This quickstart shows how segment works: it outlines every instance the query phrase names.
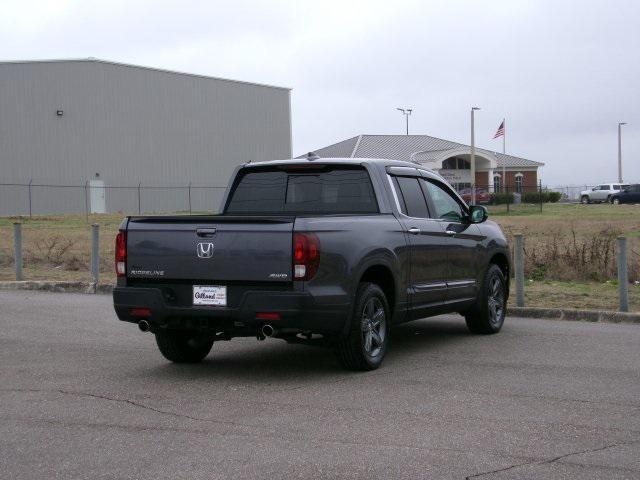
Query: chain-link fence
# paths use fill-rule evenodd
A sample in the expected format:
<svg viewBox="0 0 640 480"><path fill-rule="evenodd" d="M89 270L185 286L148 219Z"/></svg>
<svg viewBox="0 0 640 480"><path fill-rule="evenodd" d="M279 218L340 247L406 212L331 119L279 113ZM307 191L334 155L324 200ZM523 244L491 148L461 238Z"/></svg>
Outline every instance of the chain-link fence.
<svg viewBox="0 0 640 480"><path fill-rule="evenodd" d="M193 184L179 185L146 185L142 183L127 186L117 185L105 185L103 181L93 180L80 184L56 185L32 182L26 183L0 183L0 216L27 216L57 214L83 214L120 212L130 214L136 214L170 212L217 212L226 186Z"/></svg>

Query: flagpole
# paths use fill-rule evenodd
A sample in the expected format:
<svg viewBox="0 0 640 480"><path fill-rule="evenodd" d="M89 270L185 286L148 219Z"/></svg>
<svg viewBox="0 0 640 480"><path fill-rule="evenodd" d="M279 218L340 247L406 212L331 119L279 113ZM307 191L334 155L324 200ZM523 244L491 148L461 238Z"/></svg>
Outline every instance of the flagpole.
<svg viewBox="0 0 640 480"><path fill-rule="evenodd" d="M506 163L506 159L504 157L503 159L502 177L503 183L502 181L503 187L503 193L506 193L506 166L505 168ZM503 155L506 155L506 119L503 118Z"/></svg>

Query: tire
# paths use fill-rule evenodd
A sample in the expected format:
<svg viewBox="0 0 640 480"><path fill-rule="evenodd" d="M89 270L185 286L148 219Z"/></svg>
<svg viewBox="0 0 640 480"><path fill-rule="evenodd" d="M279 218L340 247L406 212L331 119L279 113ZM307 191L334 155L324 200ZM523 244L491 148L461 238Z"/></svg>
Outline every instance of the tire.
<svg viewBox="0 0 640 480"><path fill-rule="evenodd" d="M468 328L472 333L481 334L494 334L499 332L503 325L506 313L506 284L504 276L500 268L494 264L490 264L484 277L476 303L469 311L465 312L465 320Z"/></svg>
<svg viewBox="0 0 640 480"><path fill-rule="evenodd" d="M388 344L390 320L390 311L385 294L378 285L370 283L361 283L358 287L352 312L348 334L339 340L336 347L336 352L339 360L343 367L349 370L360 371L376 370L381 364L386 352Z"/></svg>
<svg viewBox="0 0 640 480"><path fill-rule="evenodd" d="M608 195L605 203L611 203L611 195Z"/></svg>
<svg viewBox="0 0 640 480"><path fill-rule="evenodd" d="M612 204L615 205L619 205L620 203L620 201L618 197L614 197L611 201Z"/></svg>
<svg viewBox="0 0 640 480"><path fill-rule="evenodd" d="M203 360L209 353L213 345L213 340L201 339L186 332L182 331L169 331L167 332L158 332L155 334L156 342L160 351L165 358L175 363L197 363Z"/></svg>
<svg viewBox="0 0 640 480"><path fill-rule="evenodd" d="M584 204L589 204L590 202L589 197L585 195L581 197L581 203Z"/></svg>

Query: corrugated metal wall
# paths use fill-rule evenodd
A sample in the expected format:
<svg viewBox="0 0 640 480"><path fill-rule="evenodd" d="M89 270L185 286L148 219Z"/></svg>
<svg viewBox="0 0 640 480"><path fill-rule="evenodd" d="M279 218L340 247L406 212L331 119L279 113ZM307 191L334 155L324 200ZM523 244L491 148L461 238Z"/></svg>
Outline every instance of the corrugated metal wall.
<svg viewBox="0 0 640 480"><path fill-rule="evenodd" d="M88 180L99 178L108 186L126 187L149 186L224 186L236 165L243 162L291 157L289 89L285 89L168 72L97 61L66 61L62 62L0 63L0 183L28 183L31 179L33 184L82 185ZM32 190L33 213L82 212L86 206L83 188L54 188L34 186ZM142 211L172 211L188 209L188 189L157 190L142 188ZM28 213L27 190L22 187L0 186L0 215ZM107 211L138 211L138 188L123 189L106 189ZM197 189L192 189L192 210L211 210L218 207L223 189ZM58 109L64 112L62 116L55 115Z"/></svg>

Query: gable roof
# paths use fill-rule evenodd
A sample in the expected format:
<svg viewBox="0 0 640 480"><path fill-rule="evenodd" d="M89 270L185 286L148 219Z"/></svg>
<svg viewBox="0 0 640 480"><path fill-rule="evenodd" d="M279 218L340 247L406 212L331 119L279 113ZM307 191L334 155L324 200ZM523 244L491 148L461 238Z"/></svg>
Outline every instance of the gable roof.
<svg viewBox="0 0 640 480"><path fill-rule="evenodd" d="M385 158L410 161L420 152L419 158L427 160L449 150L457 150L471 147L463 144L426 135L359 135L326 147L321 148L313 151L320 157ZM490 154L496 157L498 167L537 167L545 165L543 163L515 156L490 151L485 149L477 148L477 152ZM306 155L302 155L297 158L302 158Z"/></svg>

